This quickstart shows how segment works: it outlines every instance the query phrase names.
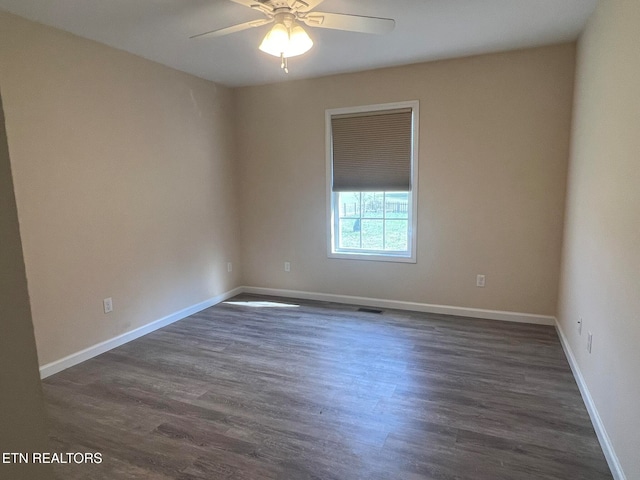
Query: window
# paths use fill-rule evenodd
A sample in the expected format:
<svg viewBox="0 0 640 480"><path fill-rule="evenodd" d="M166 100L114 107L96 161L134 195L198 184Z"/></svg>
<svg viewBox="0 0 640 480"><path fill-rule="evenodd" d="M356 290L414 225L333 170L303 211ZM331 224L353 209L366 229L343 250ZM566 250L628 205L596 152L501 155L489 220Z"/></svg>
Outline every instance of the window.
<svg viewBox="0 0 640 480"><path fill-rule="evenodd" d="M416 239L418 114L418 101L363 107L327 110L326 114L327 130L327 168L329 256L333 258L349 258L386 261L416 262Z"/></svg>

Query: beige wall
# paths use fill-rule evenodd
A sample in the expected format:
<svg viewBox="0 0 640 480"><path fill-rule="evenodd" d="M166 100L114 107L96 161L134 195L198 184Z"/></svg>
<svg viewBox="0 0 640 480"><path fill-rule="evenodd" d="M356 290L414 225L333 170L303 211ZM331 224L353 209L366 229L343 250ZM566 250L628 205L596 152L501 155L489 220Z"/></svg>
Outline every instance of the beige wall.
<svg viewBox="0 0 640 480"><path fill-rule="evenodd" d="M554 315L556 307L574 76L575 45L558 46L483 56L243 89L237 91L238 111L244 277L246 285L550 315ZM417 264L405 264L328 259L326 238L325 109L419 99L420 103L420 154ZM475 287L476 274L486 274L487 288ZM292 262L292 273L283 272L283 261Z"/></svg>
<svg viewBox="0 0 640 480"><path fill-rule="evenodd" d="M558 316L603 422L628 479L640 478L640 346L640 82L640 2L627 0L602 1L579 43L573 142L569 176L561 291ZM594 334L591 355L586 348L588 330ZM582 335L578 335L577 322L581 316L584 322Z"/></svg>
<svg viewBox="0 0 640 480"><path fill-rule="evenodd" d="M5 130L5 122L0 98L0 452L20 452L47 451L46 431L43 400L39 379L37 357L21 243ZM0 478L33 480L51 478L51 465L40 465L0 464Z"/></svg>
<svg viewBox="0 0 640 480"><path fill-rule="evenodd" d="M239 286L238 214L235 198L233 92L215 84L69 34L0 12L0 83L4 100L8 138L38 352L43 365ZM103 315L102 299L112 296L115 312ZM227 274L227 261L234 262L234 273Z"/></svg>

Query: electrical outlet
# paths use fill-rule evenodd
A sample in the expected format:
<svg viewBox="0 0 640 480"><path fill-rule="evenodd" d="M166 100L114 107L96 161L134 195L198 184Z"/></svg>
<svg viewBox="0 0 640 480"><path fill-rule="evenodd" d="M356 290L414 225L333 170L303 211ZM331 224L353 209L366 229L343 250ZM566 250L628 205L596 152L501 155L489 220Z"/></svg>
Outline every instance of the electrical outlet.
<svg viewBox="0 0 640 480"><path fill-rule="evenodd" d="M476 286L479 287L485 287L485 275L477 275L476 282Z"/></svg>
<svg viewBox="0 0 640 480"><path fill-rule="evenodd" d="M232 262L228 262L227 265L227 270L228 272L232 272Z"/></svg>
<svg viewBox="0 0 640 480"><path fill-rule="evenodd" d="M103 305L104 313L107 314L113 311L113 304L112 299L110 296L109 298L105 298L103 301Z"/></svg>
<svg viewBox="0 0 640 480"><path fill-rule="evenodd" d="M291 270L291 266L290 262L284 262L284 271L286 272L290 272Z"/></svg>
<svg viewBox="0 0 640 480"><path fill-rule="evenodd" d="M588 332L587 349L590 354L592 351L592 344L593 336L591 332Z"/></svg>
<svg viewBox="0 0 640 480"><path fill-rule="evenodd" d="M578 323L578 331L579 335L581 335L583 323L583 321L582 317L580 317Z"/></svg>

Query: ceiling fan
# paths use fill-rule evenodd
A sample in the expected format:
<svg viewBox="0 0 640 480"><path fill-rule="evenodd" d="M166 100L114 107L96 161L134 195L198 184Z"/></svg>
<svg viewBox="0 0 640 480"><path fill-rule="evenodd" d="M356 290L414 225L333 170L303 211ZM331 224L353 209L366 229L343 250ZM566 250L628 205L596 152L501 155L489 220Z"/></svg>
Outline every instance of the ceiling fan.
<svg viewBox="0 0 640 480"><path fill-rule="evenodd" d="M281 58L281 68L288 74L288 58L306 53L313 45L313 41L300 24L304 24L310 27L315 27L373 34L381 34L391 32L394 28L396 23L393 19L312 11L324 0L229 0L239 4L257 10L264 14L266 18L247 22L216 30L209 31L191 36L191 39L222 36L273 23L275 24L264 38L259 48L262 52Z"/></svg>

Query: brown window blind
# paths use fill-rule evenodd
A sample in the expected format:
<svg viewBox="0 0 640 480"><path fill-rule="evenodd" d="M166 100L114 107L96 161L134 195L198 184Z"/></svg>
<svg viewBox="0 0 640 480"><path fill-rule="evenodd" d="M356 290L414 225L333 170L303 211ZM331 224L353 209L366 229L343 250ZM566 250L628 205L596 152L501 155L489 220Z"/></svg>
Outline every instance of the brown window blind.
<svg viewBox="0 0 640 480"><path fill-rule="evenodd" d="M333 171L332 188L333 192L346 191L411 191L412 147L412 108L399 109L355 114L337 115L331 117L333 160Z"/></svg>

